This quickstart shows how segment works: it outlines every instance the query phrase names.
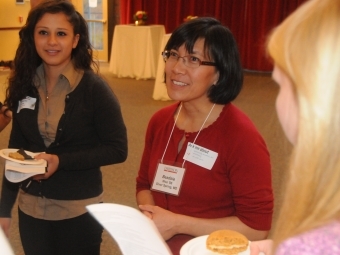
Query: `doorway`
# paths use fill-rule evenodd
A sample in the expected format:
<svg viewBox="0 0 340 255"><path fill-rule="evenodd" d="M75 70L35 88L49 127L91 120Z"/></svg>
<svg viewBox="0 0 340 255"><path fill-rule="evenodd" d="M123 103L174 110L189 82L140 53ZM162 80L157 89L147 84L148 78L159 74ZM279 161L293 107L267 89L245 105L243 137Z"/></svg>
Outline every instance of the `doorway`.
<svg viewBox="0 0 340 255"><path fill-rule="evenodd" d="M90 41L94 49L93 54L95 59L102 62L108 62L109 56L109 50L108 35L109 37L108 28L108 18L107 16L108 12L108 8L107 4L108 0L72 0L73 4L76 6L77 10L81 13L88 24Z"/></svg>

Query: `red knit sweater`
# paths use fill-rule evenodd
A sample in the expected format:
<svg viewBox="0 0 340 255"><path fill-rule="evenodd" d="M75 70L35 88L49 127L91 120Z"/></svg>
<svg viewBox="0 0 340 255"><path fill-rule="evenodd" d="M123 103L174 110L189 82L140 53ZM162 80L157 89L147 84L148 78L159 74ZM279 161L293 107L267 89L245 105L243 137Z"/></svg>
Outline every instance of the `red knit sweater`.
<svg viewBox="0 0 340 255"><path fill-rule="evenodd" d="M201 218L218 218L230 216L236 216L244 223L250 227L259 230L269 230L271 225L273 206L273 197L271 179L271 171L269 154L263 139L249 118L232 104L227 104L216 121L211 125L201 131L195 143L198 145L218 153L217 159L211 171L186 161L185 166L185 173L179 196L176 196L154 191L152 193L156 205L176 213ZM164 108L154 114L149 123L145 140L145 146L137 180L137 193L142 190L149 189L153 181L158 162L162 157L174 123L174 114L179 104L175 104ZM185 142L180 152L177 152L178 144L185 132L175 127L171 140L165 154L164 161L177 162L182 163L184 155L188 142L193 142L198 133L187 133ZM181 246L192 237L185 235L179 235L169 239L168 244L175 255Z"/></svg>

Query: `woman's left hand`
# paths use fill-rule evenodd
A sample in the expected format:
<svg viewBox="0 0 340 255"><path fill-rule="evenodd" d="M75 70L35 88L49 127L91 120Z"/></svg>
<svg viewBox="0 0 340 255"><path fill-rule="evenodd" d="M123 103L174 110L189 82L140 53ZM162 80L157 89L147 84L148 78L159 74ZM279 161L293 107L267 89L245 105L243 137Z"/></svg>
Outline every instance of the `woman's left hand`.
<svg viewBox="0 0 340 255"><path fill-rule="evenodd" d="M47 161L47 172L44 174L35 175L33 178L34 180L39 181L44 179L48 179L51 176L57 171L59 164L59 160L58 156L53 154L48 154L42 153L36 156L35 155L35 159L43 159Z"/></svg>
<svg viewBox="0 0 340 255"><path fill-rule="evenodd" d="M157 227L164 240L168 240L169 239L176 234L178 234L176 230L176 223L178 223L177 219L176 219L178 215L168 210L166 210L160 207L151 205L139 205L139 207L142 211L146 211L150 213L152 215L152 219Z"/></svg>
<svg viewBox="0 0 340 255"><path fill-rule="evenodd" d="M253 255L270 255L272 254L273 242L271 239L265 239L267 240L255 241L251 242L250 245L250 254Z"/></svg>

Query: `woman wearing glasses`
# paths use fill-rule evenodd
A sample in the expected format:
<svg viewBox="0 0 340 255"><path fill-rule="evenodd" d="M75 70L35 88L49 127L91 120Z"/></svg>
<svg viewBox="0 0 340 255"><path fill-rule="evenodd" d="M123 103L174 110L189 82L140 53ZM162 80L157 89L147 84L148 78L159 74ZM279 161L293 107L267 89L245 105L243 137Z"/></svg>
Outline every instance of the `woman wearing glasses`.
<svg viewBox="0 0 340 255"><path fill-rule="evenodd" d="M193 237L209 234L217 229L231 229L243 233L251 240L257 240L266 237L271 226L273 202L270 161L265 142L247 116L230 103L240 92L243 79L243 74L236 43L230 31L214 18L197 18L184 23L174 31L165 48L163 55L165 62L165 81L169 97L178 102L155 113L149 123L146 135L145 146L137 180L137 202L142 212L153 220L174 254L178 254L182 245Z"/></svg>

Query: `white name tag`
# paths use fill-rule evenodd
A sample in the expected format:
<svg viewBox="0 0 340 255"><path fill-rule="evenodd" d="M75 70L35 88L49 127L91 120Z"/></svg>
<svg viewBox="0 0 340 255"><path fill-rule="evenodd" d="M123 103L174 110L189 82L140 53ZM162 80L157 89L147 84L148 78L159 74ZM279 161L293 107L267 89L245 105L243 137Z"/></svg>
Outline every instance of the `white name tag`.
<svg viewBox="0 0 340 255"><path fill-rule="evenodd" d="M20 101L19 100L18 110L17 108L17 113L19 113L21 109L29 109L34 110L35 108L36 103L37 99L36 98L32 98L28 96L26 98Z"/></svg>
<svg viewBox="0 0 340 255"><path fill-rule="evenodd" d="M153 183L151 189L154 190L163 192L168 193L174 195L179 195L180 189L182 183L185 170L185 168L178 167L170 165L159 163Z"/></svg>
<svg viewBox="0 0 340 255"><path fill-rule="evenodd" d="M207 169L210 171L213 166L217 158L218 154L218 153L215 152L198 145L189 142L185 153L183 159Z"/></svg>

